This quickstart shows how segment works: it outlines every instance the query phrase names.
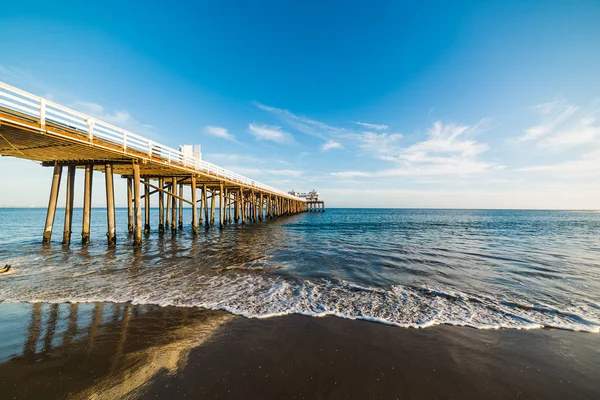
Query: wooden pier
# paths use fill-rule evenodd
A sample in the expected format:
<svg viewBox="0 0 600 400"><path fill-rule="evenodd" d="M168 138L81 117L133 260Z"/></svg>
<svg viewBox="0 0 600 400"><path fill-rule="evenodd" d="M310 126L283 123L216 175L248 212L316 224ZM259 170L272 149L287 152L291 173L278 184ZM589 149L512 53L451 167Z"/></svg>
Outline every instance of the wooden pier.
<svg viewBox="0 0 600 400"><path fill-rule="evenodd" d="M114 174L127 180L128 232L133 233L134 245L142 245L142 232L149 233L153 227L150 218L150 196L158 195L159 217L157 223L158 232L175 232L184 228L183 205L190 204L192 212L191 229L197 235L201 227L208 229L218 224L221 228L228 224L255 222L308 211L308 202L304 199L287 193L150 140L115 126L0 82L0 155L33 160L54 169L43 238L43 244L51 241L63 171L67 171L67 177L63 244L71 243L75 175L78 169L84 173L82 243L89 244L93 171L104 172L106 188L107 239L109 246L116 243L115 203L114 198Z"/></svg>

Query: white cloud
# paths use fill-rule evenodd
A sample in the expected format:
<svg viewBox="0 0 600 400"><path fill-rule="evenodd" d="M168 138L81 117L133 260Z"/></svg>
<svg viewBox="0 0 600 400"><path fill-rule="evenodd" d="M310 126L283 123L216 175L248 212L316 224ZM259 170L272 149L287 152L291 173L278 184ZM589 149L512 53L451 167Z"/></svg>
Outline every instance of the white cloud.
<svg viewBox="0 0 600 400"><path fill-rule="evenodd" d="M111 113L106 111L104 106L91 102L78 101L72 104L73 108L83 113L91 116L99 120L118 126L133 121L133 119L128 111L118 110ZM139 124L141 126L145 125Z"/></svg>
<svg viewBox="0 0 600 400"><path fill-rule="evenodd" d="M265 169L248 167L238 166L229 166L225 168L243 175L254 177L259 176L263 177L266 176L273 176L293 178L298 178L303 175L303 171L299 170L289 169Z"/></svg>
<svg viewBox="0 0 600 400"><path fill-rule="evenodd" d="M356 121L355 123L362 126L366 127L370 129L379 130L387 130L388 128L388 126L383 124L376 124L361 122Z"/></svg>
<svg viewBox="0 0 600 400"><path fill-rule="evenodd" d="M333 172L333 176L343 178L375 177L414 176L452 175L468 175L503 168L499 165L479 160L478 156L489 149L487 144L479 143L471 137L486 120L482 120L479 124L473 126L450 124L444 124L438 121L427 132L429 139L419 142L407 147L400 147L398 142L403 136L399 134L365 132L361 138L362 142L361 147L366 150L375 158L395 163L396 167L371 172L367 171L351 171Z"/></svg>
<svg viewBox="0 0 600 400"><path fill-rule="evenodd" d="M596 120L599 114L598 110L583 110L578 106L562 101L555 101L531 107L538 112L541 118L541 123L527 129L522 136L509 140L515 142L535 141L539 147L555 150L562 150L577 146L588 144L600 141L600 126Z"/></svg>
<svg viewBox="0 0 600 400"><path fill-rule="evenodd" d="M203 156L206 160L210 160L212 162L238 162L261 163L265 163L266 161L265 159L254 157L250 155L245 154L225 153L212 153L210 154L206 154Z"/></svg>
<svg viewBox="0 0 600 400"><path fill-rule="evenodd" d="M398 133L384 133L364 132L362 135L358 136L360 141L360 147L371 155L380 158L394 157L398 155L401 149L397 142L404 136Z"/></svg>
<svg viewBox="0 0 600 400"><path fill-rule="evenodd" d="M278 126L258 125L251 123L248 127L249 131L259 140L267 140L272 141L278 143L283 143L287 141L291 138L290 134L282 130L282 128Z"/></svg>
<svg viewBox="0 0 600 400"><path fill-rule="evenodd" d="M216 126L206 126L204 130L205 133L209 135L231 141L235 141L235 137L233 134L229 133L227 129L222 127Z"/></svg>
<svg viewBox="0 0 600 400"><path fill-rule="evenodd" d="M514 169L518 172L533 172L546 173L571 179L594 176L600 175L600 150L596 150L584 154L578 159L551 164L537 165Z"/></svg>
<svg viewBox="0 0 600 400"><path fill-rule="evenodd" d="M255 105L260 109L271 113L279 118L283 122L301 132L327 140L328 140L330 135L346 132L346 129L329 125L323 122L319 121L303 116L295 114L288 110L269 106L263 104L255 101Z"/></svg>
<svg viewBox="0 0 600 400"><path fill-rule="evenodd" d="M343 146L338 142L336 142L332 140L328 140L327 142L322 145L321 145L320 149L324 152L333 149L340 148Z"/></svg>

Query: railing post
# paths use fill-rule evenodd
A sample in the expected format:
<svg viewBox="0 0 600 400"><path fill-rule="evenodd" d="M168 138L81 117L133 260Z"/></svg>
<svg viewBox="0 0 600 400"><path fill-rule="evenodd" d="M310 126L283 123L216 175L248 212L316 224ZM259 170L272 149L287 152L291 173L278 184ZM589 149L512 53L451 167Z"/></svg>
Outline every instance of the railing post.
<svg viewBox="0 0 600 400"><path fill-rule="evenodd" d="M92 118L88 118L86 121L88 126L88 138L91 142L93 139L93 131L94 121Z"/></svg>
<svg viewBox="0 0 600 400"><path fill-rule="evenodd" d="M127 149L127 131L123 131L123 150L126 151Z"/></svg>
<svg viewBox="0 0 600 400"><path fill-rule="evenodd" d="M45 129L46 121L46 100L42 98L40 100L40 127L43 129Z"/></svg>

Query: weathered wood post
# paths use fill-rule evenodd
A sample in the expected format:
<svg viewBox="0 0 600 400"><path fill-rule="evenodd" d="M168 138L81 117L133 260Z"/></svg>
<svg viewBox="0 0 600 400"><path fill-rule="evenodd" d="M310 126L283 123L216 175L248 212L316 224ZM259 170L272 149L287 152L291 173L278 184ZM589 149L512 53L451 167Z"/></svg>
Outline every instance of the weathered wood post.
<svg viewBox="0 0 600 400"><path fill-rule="evenodd" d="M133 199L132 178L127 178L127 192L128 214L128 231L129 233L133 233Z"/></svg>
<svg viewBox="0 0 600 400"><path fill-rule="evenodd" d="M203 189L204 188L200 187L200 194L199 205L200 203L199 210L199 223L198 221L199 227L203 227L204 206L205 200L204 202Z"/></svg>
<svg viewBox="0 0 600 400"><path fill-rule="evenodd" d="M184 188L184 186L181 182L179 185L179 200L178 221L178 227L179 229L183 229L183 208L184 202L183 203L184 192L183 194Z"/></svg>
<svg viewBox="0 0 600 400"><path fill-rule="evenodd" d="M82 236L82 242L85 246L90 243L90 235L91 213L92 184L93 176L93 165L89 164L85 166L84 189L83 219Z"/></svg>
<svg viewBox="0 0 600 400"><path fill-rule="evenodd" d="M75 165L69 165L68 168L67 184L66 193L65 211L64 226L63 239L62 244L69 245L71 240L72 229L74 194L74 187L76 167Z"/></svg>
<svg viewBox="0 0 600 400"><path fill-rule="evenodd" d="M244 197L243 188L240 188L240 204L241 220L241 224L244 225L245 223L245 204Z"/></svg>
<svg viewBox="0 0 600 400"><path fill-rule="evenodd" d="M214 226L215 220L215 211L216 203L215 205L216 199L216 192L215 188L211 188L211 208L210 225L213 226Z"/></svg>
<svg viewBox="0 0 600 400"><path fill-rule="evenodd" d="M149 178L145 176L144 181L146 184L144 184L144 233L147 234L150 232L150 188L147 184L148 182L149 184Z"/></svg>
<svg viewBox="0 0 600 400"><path fill-rule="evenodd" d="M171 204L172 199L171 192L171 183L166 184L167 188L165 190L167 191L166 196L165 218L165 230L169 230L170 228L170 224Z"/></svg>
<svg viewBox="0 0 600 400"><path fill-rule="evenodd" d="M209 213L208 200L207 187L205 183L203 186L203 200L205 211L205 229L209 229L210 220L209 219Z"/></svg>
<svg viewBox="0 0 600 400"><path fill-rule="evenodd" d="M162 191L160 191L158 192L159 212L159 222L158 229L159 233L164 233L165 228L164 221L164 195ZM164 190L164 181L163 177L158 179L158 184L161 189L162 190Z"/></svg>
<svg viewBox="0 0 600 400"><path fill-rule="evenodd" d="M141 191L140 184L141 184L139 163L133 163L133 186L135 209L135 219L134 242L134 246L140 246L142 243L142 230L141 197Z"/></svg>
<svg viewBox="0 0 600 400"><path fill-rule="evenodd" d="M46 244L50 243L55 216L58 197L62 173L62 165L56 164L55 163L54 168L52 182L48 205L47 214L43 236L42 244Z"/></svg>
<svg viewBox="0 0 600 400"><path fill-rule="evenodd" d="M235 191L233 192L234 198L234 220L236 224L239 222L239 197L240 199L239 191Z"/></svg>
<svg viewBox="0 0 600 400"><path fill-rule="evenodd" d="M177 216L177 200L175 196L177 195L177 178L173 176L172 180L171 193L171 206L172 204L171 213L171 230L172 234L175 234L177 230L177 220L176 222Z"/></svg>
<svg viewBox="0 0 600 400"><path fill-rule="evenodd" d="M197 201L196 175L194 173L191 177L191 184L190 186L191 190L192 210L192 226L193 234L196 235L198 234L198 230Z"/></svg>
<svg viewBox="0 0 600 400"><path fill-rule="evenodd" d="M229 203L228 195L228 191L225 187L223 190L225 191L223 192L224 198L224 214L223 223L226 225L228 222L228 213L227 215Z"/></svg>
<svg viewBox="0 0 600 400"><path fill-rule="evenodd" d="M225 202L223 183L221 181L219 188L219 202L220 200L219 207L219 224L220 228L224 228L225 208L224 206Z"/></svg>
<svg viewBox="0 0 600 400"><path fill-rule="evenodd" d="M264 200L263 194L261 191L260 195L259 206L259 220L261 221L263 220L263 216Z"/></svg>
<svg viewBox="0 0 600 400"><path fill-rule="evenodd" d="M233 221L233 197L234 195L232 191L229 190L231 189L227 189L228 212L228 222L230 225Z"/></svg>
<svg viewBox="0 0 600 400"><path fill-rule="evenodd" d="M115 218L115 212L114 191L113 168L111 164L106 164L105 167L106 200L107 206L107 226L108 224L107 237L108 245L116 245Z"/></svg>

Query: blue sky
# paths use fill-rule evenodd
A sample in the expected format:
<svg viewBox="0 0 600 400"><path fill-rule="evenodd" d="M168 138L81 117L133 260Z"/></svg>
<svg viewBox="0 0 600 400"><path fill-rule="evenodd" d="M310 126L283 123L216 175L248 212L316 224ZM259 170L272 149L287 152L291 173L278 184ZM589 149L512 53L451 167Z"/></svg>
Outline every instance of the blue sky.
<svg viewBox="0 0 600 400"><path fill-rule="evenodd" d="M600 208L600 1L568 1L404 2L248 2L146 3L142 6L106 2L96 3L4 2L0 7L0 80L173 146L202 143L204 159L280 188L307 191L315 187L332 207ZM0 205L22 204L23 192L31 205L46 205L51 172L28 161L0 158L0 167L12 173L0 178L9 190L0 192ZM103 195L95 195L94 204L103 205ZM103 192L101 179L96 179L97 193ZM123 205L122 189L116 199Z"/></svg>

